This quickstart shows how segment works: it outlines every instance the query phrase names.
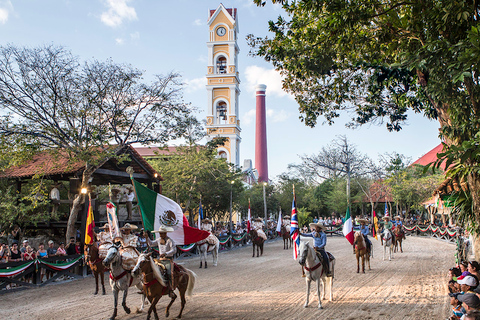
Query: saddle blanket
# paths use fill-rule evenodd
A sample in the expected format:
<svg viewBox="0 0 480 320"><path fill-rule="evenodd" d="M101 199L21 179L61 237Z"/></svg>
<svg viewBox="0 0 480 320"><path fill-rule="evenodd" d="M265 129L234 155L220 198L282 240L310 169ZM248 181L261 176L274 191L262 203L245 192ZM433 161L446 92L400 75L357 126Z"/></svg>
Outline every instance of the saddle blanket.
<svg viewBox="0 0 480 320"><path fill-rule="evenodd" d="M133 270L137 262L139 255L138 251L135 248L131 247L120 248L120 252L122 259L122 265L123 269L128 270Z"/></svg>
<svg viewBox="0 0 480 320"><path fill-rule="evenodd" d="M217 237L214 235L210 233L208 237L205 239L204 239L208 244L213 246L217 244L218 244L219 241Z"/></svg>
<svg viewBox="0 0 480 320"><path fill-rule="evenodd" d="M262 229L258 229L257 231L256 229L258 237L263 238L265 240L267 240L267 236L266 235Z"/></svg>
<svg viewBox="0 0 480 320"><path fill-rule="evenodd" d="M99 251L99 258L103 259L102 260L106 258L108 251L112 245L112 243L104 243L100 245L98 249Z"/></svg>

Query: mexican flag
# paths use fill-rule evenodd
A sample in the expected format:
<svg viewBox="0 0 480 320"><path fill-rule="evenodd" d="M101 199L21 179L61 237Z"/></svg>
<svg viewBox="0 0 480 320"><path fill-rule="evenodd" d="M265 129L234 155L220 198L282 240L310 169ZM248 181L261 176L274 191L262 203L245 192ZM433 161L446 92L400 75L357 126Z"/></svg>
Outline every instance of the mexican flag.
<svg viewBox="0 0 480 320"><path fill-rule="evenodd" d="M345 220L343 228L343 233L347 240L353 245L354 239L353 226L352 219L350 215L349 208L347 208Z"/></svg>
<svg viewBox="0 0 480 320"><path fill-rule="evenodd" d="M145 230L153 231L158 230L161 225L172 227L175 230L167 235L174 241L176 245L186 245L200 241L208 237L210 233L196 228L190 227L186 218L180 206L174 201L144 186L140 183L132 179L139 205ZM159 238L159 233L156 237Z"/></svg>

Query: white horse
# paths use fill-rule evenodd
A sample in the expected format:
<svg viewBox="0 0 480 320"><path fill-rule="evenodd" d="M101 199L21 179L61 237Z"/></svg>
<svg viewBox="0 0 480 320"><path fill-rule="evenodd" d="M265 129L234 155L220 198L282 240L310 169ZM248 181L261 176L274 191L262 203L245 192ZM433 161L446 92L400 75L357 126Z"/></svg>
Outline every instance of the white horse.
<svg viewBox="0 0 480 320"><path fill-rule="evenodd" d="M390 262L392 258L393 260L393 255L394 247L392 234L389 229L385 229L382 234L383 247L384 247L383 259L384 261L386 257L387 247L389 251L389 260Z"/></svg>
<svg viewBox="0 0 480 320"><path fill-rule="evenodd" d="M307 287L306 290L306 301L304 305L305 309L308 306L309 302L310 287L311 281L316 281L317 289L318 305L318 309L322 309L321 300L325 299L326 289L325 282L329 283L330 295L329 301L333 301L333 280L334 260L332 261L331 266L332 270L331 271L332 277L327 277L326 273L323 267L322 261L318 257L314 249L310 246L309 242L301 242L299 249L299 255L298 262L303 266L305 270L306 282ZM320 282L322 285L323 289L320 295Z"/></svg>
<svg viewBox="0 0 480 320"><path fill-rule="evenodd" d="M213 239L215 243L214 245L208 243L206 239L198 242L196 244L199 251L200 257L200 268L202 268L202 262L205 261L205 268L207 268L207 256L208 252L212 252L213 260L213 266L217 266L218 258L219 244L220 244L218 239L215 235L211 234L207 239Z"/></svg>
<svg viewBox="0 0 480 320"><path fill-rule="evenodd" d="M129 287L136 286L140 290L142 290L142 285L140 277L132 275L130 271L123 269L121 261L121 256L119 252L120 245L114 245L108 250L107 255L103 261L103 265L110 268L110 283L114 296L114 311L112 316L109 320L113 320L117 315L118 295L120 290L124 291L122 305L126 313L130 314L131 310L127 307L126 302ZM143 311L145 303L145 296L146 295L142 294L142 303L140 311Z"/></svg>

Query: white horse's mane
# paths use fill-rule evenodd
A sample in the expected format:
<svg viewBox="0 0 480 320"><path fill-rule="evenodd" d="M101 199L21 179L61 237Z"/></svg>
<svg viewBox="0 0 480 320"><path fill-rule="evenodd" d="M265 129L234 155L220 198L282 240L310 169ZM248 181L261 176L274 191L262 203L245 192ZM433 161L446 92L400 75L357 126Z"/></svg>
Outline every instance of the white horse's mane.
<svg viewBox="0 0 480 320"><path fill-rule="evenodd" d="M168 286L167 285L163 276L160 271L158 266L155 263L152 257L150 255L149 259L151 267L153 271L154 276L160 284L164 287Z"/></svg>

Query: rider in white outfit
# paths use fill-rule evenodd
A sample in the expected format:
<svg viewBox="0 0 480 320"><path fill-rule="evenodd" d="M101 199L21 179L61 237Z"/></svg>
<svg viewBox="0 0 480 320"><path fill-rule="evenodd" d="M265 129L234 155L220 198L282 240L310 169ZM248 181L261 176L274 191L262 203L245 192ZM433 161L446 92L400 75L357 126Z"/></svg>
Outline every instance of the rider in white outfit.
<svg viewBox="0 0 480 320"><path fill-rule="evenodd" d="M258 236L264 239L265 240L267 240L267 237L263 230L263 226L264 226L262 218L256 218L253 223L253 229L257 231Z"/></svg>

